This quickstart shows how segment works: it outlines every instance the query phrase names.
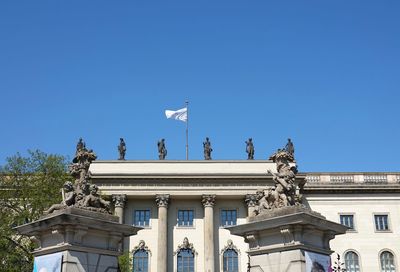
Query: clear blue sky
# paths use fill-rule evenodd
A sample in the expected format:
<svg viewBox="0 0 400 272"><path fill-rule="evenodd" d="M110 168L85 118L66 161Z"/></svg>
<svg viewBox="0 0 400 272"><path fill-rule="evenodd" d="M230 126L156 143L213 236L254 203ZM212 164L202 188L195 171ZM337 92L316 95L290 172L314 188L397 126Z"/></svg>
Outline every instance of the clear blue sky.
<svg viewBox="0 0 400 272"><path fill-rule="evenodd" d="M245 140L252 136L255 146L255 159L265 159L276 149L284 146L288 137L293 139L300 171L400 171L400 106L400 0L372 1L265 1L9 1L0 1L0 85L1 99L0 164L5 163L5 158L19 152L26 154L26 149L39 149L45 152L73 156L77 140L82 136L88 147L93 149L101 160L117 159L119 138L124 137L127 144L127 159L140 160L157 159L156 141L165 137L169 154L167 159L185 159L185 123L165 118L164 109L180 109L186 100L190 100L190 159L202 159L202 141L209 136L214 150L213 159L246 159Z"/></svg>

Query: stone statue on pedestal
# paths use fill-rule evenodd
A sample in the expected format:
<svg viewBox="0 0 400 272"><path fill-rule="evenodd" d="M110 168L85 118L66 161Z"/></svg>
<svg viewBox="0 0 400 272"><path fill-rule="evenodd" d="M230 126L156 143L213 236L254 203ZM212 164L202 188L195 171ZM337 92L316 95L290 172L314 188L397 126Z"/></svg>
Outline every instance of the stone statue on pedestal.
<svg viewBox="0 0 400 272"><path fill-rule="evenodd" d="M81 137L77 145L76 154L72 164L69 166L69 170L72 177L75 178L74 184L70 181L65 183L62 191L63 193L63 199L62 203L52 205L44 214L48 214L52 212L70 207L75 207L92 211L110 214L110 203L102 199L100 195L97 194L98 189L97 185L90 184L90 178L88 170L91 162L95 160L97 157L93 150L88 150Z"/></svg>
<svg viewBox="0 0 400 272"><path fill-rule="evenodd" d="M120 143L118 147L119 155L119 160L125 160L126 149L126 145L123 138L120 138Z"/></svg>
<svg viewBox="0 0 400 272"><path fill-rule="evenodd" d="M209 160L213 159L211 157L211 153L213 150L211 147L211 142L210 142L208 137L206 137L206 141L204 143L203 141L204 154L204 158L205 160Z"/></svg>

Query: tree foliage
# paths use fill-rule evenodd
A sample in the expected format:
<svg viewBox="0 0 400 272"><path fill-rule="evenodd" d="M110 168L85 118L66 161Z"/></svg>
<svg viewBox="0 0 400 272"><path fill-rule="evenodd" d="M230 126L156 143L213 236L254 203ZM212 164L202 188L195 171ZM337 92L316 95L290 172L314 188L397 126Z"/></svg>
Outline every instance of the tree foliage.
<svg viewBox="0 0 400 272"><path fill-rule="evenodd" d="M6 159L6 164L0 168L0 271L32 271L33 263L33 259L30 253L34 248L32 243L29 238L17 234L13 227L37 220L48 207L55 203L61 202L61 198L60 189L65 181L68 179L66 159L62 156L48 154L37 150L29 152L27 157L23 157L19 153Z"/></svg>

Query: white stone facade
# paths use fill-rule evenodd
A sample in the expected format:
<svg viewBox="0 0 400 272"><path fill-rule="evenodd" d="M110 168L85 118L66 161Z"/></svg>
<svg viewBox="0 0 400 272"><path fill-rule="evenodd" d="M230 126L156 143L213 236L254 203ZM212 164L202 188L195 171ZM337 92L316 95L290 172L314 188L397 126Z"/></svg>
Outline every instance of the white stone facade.
<svg viewBox="0 0 400 272"><path fill-rule="evenodd" d="M172 272L177 270L176 252L186 236L195 251L195 272L223 271L222 256L224 249L234 246L239 258L239 271L243 272L247 271L248 258L246 253L248 246L241 237L232 235L221 226L221 211L226 210L236 210L237 224L245 223L247 215L252 211L251 202L245 202L246 195L254 194L257 189L273 184L272 177L267 174L267 169L276 172L275 164L271 161L249 160L251 161L96 161L91 164L90 169L93 183L98 184L103 194L110 195L126 195L125 205L120 204L116 208L116 214L123 215L124 224L134 224L134 210L150 210L149 226L142 230L137 235L125 240L125 250L133 250L143 239L149 252L149 271L158 272L165 271ZM298 173L296 180L308 180L304 189L305 203L331 221L340 222L340 215L353 215L355 229L331 241L331 248L342 256L350 250L359 255L360 271L380 271L379 254L386 250L393 253L396 271L400 271L400 193L400 173ZM178 210L193 210L193 226L177 226ZM374 215L387 215L390 230L380 231L375 230ZM169 195L167 206L160 207L156 200L156 195ZM214 200L205 204L204 196L213 196ZM160 222L165 216L166 224ZM167 251L160 254L160 248Z"/></svg>

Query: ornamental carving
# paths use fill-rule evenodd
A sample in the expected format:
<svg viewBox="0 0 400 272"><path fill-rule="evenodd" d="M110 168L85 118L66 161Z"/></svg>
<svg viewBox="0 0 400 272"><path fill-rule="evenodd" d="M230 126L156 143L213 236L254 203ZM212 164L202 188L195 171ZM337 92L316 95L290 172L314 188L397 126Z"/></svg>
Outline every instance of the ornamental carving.
<svg viewBox="0 0 400 272"><path fill-rule="evenodd" d="M156 203L158 207L168 207L170 196L171 195L166 194L164 195L156 195Z"/></svg>
<svg viewBox="0 0 400 272"><path fill-rule="evenodd" d="M232 240L230 239L227 241L227 245L221 250L221 254L222 254L227 250L233 250L237 252L238 253L240 253L240 250L234 245Z"/></svg>
<svg viewBox="0 0 400 272"><path fill-rule="evenodd" d="M144 240L140 240L138 245L136 246L132 249L132 253L135 253L136 251L143 250L151 254L151 252L148 247L145 243L145 241Z"/></svg>
<svg viewBox="0 0 400 272"><path fill-rule="evenodd" d="M117 207L124 208L127 200L127 196L124 194L120 195L112 195L112 199L114 204L114 207Z"/></svg>
<svg viewBox="0 0 400 272"><path fill-rule="evenodd" d="M188 238L186 236L183 240L182 244L177 246L179 247L177 249L174 253L174 255L178 254L180 251L185 249L186 251L186 249L191 250L193 254L197 255L197 253L193 246L193 244L189 242Z"/></svg>
<svg viewBox="0 0 400 272"><path fill-rule="evenodd" d="M283 149L280 149L269 158L276 163L277 173L273 173L268 169L268 173L272 175L272 178L275 184L273 187L269 186L262 190L258 190L256 193L258 202L258 205L254 211L255 215L261 214L267 212L272 209L284 207L288 206L301 205L302 196L297 192L299 191L295 183L296 175L298 171L296 166L292 166L289 164L294 162L294 147L290 146Z"/></svg>
<svg viewBox="0 0 400 272"><path fill-rule="evenodd" d="M63 201L59 204L55 204L43 213L49 214L57 210L65 209L68 207L74 207L91 211L111 214L110 207L110 202L103 199L98 192L98 186L90 183L89 167L92 161L94 161L97 157L93 150L87 148L81 137L77 143L75 156L69 168L70 175L75 179L74 182L68 181L63 185L62 194Z"/></svg>
<svg viewBox="0 0 400 272"><path fill-rule="evenodd" d="M215 200L216 196L214 195L203 195L202 198L202 203L204 206L205 207L213 207L215 203Z"/></svg>

